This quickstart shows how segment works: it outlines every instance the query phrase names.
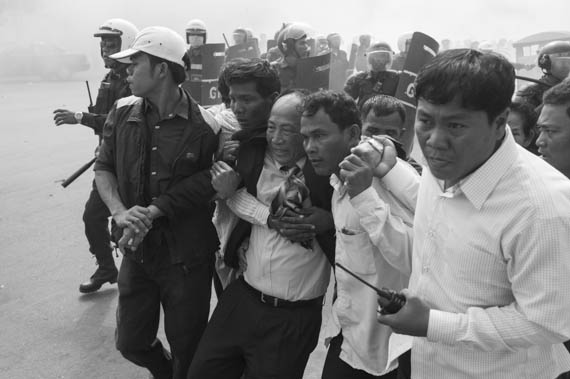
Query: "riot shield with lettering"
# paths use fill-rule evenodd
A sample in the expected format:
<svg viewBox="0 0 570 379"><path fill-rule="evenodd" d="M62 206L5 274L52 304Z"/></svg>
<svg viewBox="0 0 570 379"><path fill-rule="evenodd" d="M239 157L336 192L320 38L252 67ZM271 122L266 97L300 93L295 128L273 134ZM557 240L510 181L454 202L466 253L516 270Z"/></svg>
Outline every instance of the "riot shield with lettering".
<svg viewBox="0 0 570 379"><path fill-rule="evenodd" d="M414 32L412 37L406 59L400 75L398 86L396 90L395 97L402 101L406 107L406 114L405 131L401 141L409 154L412 146L414 132L414 126L417 103L415 99L414 83L417 76L422 67L426 64L438 53L439 47L439 43L431 37L421 32Z"/></svg>
<svg viewBox="0 0 570 379"><path fill-rule="evenodd" d="M218 79L223 65L225 60L225 44L221 43L217 43L213 44L207 44L203 46L202 52L203 56L202 61L203 66L202 70L202 79Z"/></svg>
<svg viewBox="0 0 570 379"><path fill-rule="evenodd" d="M191 61L189 76L188 80L181 84L183 88L189 91L194 100L203 106L219 104L221 101L217 88L220 71L225 59L225 45L220 42L215 44L206 44L200 47L201 54L199 59L192 60L192 56L190 57Z"/></svg>
<svg viewBox="0 0 570 379"><path fill-rule="evenodd" d="M330 62L331 56L329 52L327 54L300 59L297 62L297 69L295 83L295 87L307 89L310 91L316 91L329 88Z"/></svg>

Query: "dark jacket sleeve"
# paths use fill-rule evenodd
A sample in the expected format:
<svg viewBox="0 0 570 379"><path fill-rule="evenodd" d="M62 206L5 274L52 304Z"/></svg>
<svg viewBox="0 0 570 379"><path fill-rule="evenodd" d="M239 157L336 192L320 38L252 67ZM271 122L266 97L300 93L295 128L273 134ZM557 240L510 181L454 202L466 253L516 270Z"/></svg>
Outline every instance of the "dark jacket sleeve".
<svg viewBox="0 0 570 379"><path fill-rule="evenodd" d="M170 219L175 219L180 215L186 214L197 208L203 209L205 204L209 204L216 192L211 183L211 177L210 170L218 141L217 136L210 131L204 136L201 145L199 163L201 170L189 176L177 181L165 192L151 203L156 206L165 213L166 217Z"/></svg>
<svg viewBox="0 0 570 379"><path fill-rule="evenodd" d="M83 117L81 123L86 126L92 129L96 135L101 136L103 132L104 125L108 114L99 114L83 112Z"/></svg>
<svg viewBox="0 0 570 379"><path fill-rule="evenodd" d="M115 146L116 142L115 133L115 127L119 113L117 110L115 102L102 128L102 140L97 159L95 163L94 170L110 171L111 172L116 173L115 166Z"/></svg>
<svg viewBox="0 0 570 379"><path fill-rule="evenodd" d="M359 95L358 80L359 76L360 75L356 74L348 78L348 79L343 90L348 94L354 99L357 99Z"/></svg>

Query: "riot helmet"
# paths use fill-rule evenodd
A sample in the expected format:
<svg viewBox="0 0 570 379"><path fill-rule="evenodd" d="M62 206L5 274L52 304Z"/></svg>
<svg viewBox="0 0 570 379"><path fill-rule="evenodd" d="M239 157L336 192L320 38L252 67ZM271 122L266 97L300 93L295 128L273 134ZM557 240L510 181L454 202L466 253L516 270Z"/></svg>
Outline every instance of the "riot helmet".
<svg viewBox="0 0 570 379"><path fill-rule="evenodd" d="M298 58L308 57L310 53L310 48L307 41L312 33L312 29L309 25L302 23L292 23L281 31L278 38L277 45L285 57L286 56L295 56Z"/></svg>
<svg viewBox="0 0 570 379"><path fill-rule="evenodd" d="M401 54L402 53L407 53L413 34L412 32L408 32L399 36L397 43L398 48Z"/></svg>
<svg viewBox="0 0 570 379"><path fill-rule="evenodd" d="M366 49L370 46L371 42L371 38L372 38L370 34L363 34L359 36L359 43L362 48L366 48Z"/></svg>
<svg viewBox="0 0 570 379"><path fill-rule="evenodd" d="M342 40L341 35L338 33L332 33L327 36L327 41L329 46L331 50L336 50L340 49L340 47Z"/></svg>
<svg viewBox="0 0 570 379"><path fill-rule="evenodd" d="M197 19L193 19L188 22L185 29L186 35L186 42L192 47L197 47L202 45L206 43L207 35L206 27L205 23L201 20Z"/></svg>
<svg viewBox="0 0 570 379"><path fill-rule="evenodd" d="M239 27L241 28L236 28L233 32L233 36L234 44L237 45L241 45L246 43L248 39L248 34L246 29Z"/></svg>
<svg viewBox="0 0 570 379"><path fill-rule="evenodd" d="M570 41L554 41L543 46L539 53L538 60L538 64L544 73L552 75L561 80L568 76L570 72Z"/></svg>
<svg viewBox="0 0 570 379"><path fill-rule="evenodd" d="M385 42L376 42L369 47L366 54L369 67L370 70L375 72L384 71L390 69L393 59L394 53L389 44Z"/></svg>
<svg viewBox="0 0 570 379"><path fill-rule="evenodd" d="M94 33L94 37L101 37L100 49L101 55L105 63L105 67L112 68L116 66L117 62L109 57L111 55L128 49L133 43L138 32L138 29L131 22L118 18L106 20L98 29L96 33Z"/></svg>

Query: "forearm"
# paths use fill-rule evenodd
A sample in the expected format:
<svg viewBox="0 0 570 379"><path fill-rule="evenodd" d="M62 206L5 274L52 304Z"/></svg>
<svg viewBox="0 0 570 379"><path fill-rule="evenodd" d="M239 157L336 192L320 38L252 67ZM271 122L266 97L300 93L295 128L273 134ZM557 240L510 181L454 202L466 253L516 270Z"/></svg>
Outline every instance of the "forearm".
<svg viewBox="0 0 570 379"><path fill-rule="evenodd" d="M174 185L151 203L162 211L167 218L174 218L179 214L189 213L198 208L203 208L208 204L216 193L211 184L211 176L208 170L204 170L182 180Z"/></svg>
<svg viewBox="0 0 570 379"><path fill-rule="evenodd" d="M396 165L381 179L381 180L389 191L390 191L399 202L412 212L415 212L420 181L420 177L412 166L398 158Z"/></svg>
<svg viewBox="0 0 570 379"><path fill-rule="evenodd" d="M373 187L369 188L357 196L351 199L351 203L359 215L361 225L369 236L370 240L377 248L383 256L384 259L401 272L407 275L411 274L411 258L413 242L413 226L411 222L413 219L413 214L409 214L408 221L402 218L393 214L389 204L379 197L379 195Z"/></svg>
<svg viewBox="0 0 570 379"><path fill-rule="evenodd" d="M547 328L529 320L521 311L517 304L513 303L507 306L486 308L473 307L468 309L466 313L461 314L434 310L430 311L427 340L450 345L463 345L486 351L512 351L518 348L527 348L534 345L544 345L562 343L570 338L550 328Z"/></svg>
<svg viewBox="0 0 570 379"><path fill-rule="evenodd" d="M257 225L267 225L267 220L270 213L268 206L260 202L257 198L252 195L244 188L243 188L225 201L227 205L235 215L252 224Z"/></svg>
<svg viewBox="0 0 570 379"><path fill-rule="evenodd" d="M81 120L81 124L93 129L96 135L102 135L103 129L107 116L107 114L96 114L83 112L83 116Z"/></svg>
<svg viewBox="0 0 570 379"><path fill-rule="evenodd" d="M98 192L101 198L108 208L112 216L119 214L127 209L121 199L118 190L118 182L116 176L112 172L101 170L95 170L95 180Z"/></svg>

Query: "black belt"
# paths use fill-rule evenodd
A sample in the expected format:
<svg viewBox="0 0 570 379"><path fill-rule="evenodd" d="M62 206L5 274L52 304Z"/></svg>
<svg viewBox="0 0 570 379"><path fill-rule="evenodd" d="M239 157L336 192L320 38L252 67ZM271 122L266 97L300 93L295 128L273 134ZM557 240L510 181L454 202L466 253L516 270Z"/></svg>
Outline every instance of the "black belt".
<svg viewBox="0 0 570 379"><path fill-rule="evenodd" d="M263 303L269 306L277 308L297 308L301 307L322 306L323 302L324 296L322 296L308 300L290 301L271 296L263 293L259 291L250 285L241 277L240 279L246 288L258 299Z"/></svg>

